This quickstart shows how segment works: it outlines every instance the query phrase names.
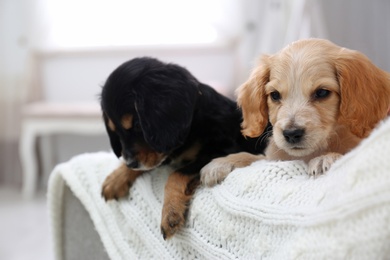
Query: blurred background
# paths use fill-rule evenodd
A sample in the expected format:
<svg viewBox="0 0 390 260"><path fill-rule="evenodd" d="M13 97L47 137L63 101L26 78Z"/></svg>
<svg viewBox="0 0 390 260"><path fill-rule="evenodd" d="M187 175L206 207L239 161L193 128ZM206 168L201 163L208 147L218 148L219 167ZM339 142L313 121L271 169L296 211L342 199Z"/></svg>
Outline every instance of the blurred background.
<svg viewBox="0 0 390 260"><path fill-rule="evenodd" d="M390 72L390 0L260 0L110 0L0 0L0 197L0 259L52 259L45 198L48 176L55 165L81 153L111 150L100 118L99 93L108 75L123 62L137 56L153 56L167 62L177 63L187 68L201 81L209 84L222 93L234 99L234 90L248 77L251 68L262 53L275 53L287 44L298 39L312 37L326 38L341 46L362 51L380 68Z"/></svg>

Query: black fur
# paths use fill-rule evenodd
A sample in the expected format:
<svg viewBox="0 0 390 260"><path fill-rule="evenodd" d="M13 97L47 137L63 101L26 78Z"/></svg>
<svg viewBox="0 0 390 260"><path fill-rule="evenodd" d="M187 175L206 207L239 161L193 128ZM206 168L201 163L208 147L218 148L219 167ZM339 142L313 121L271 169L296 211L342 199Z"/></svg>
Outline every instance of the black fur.
<svg viewBox="0 0 390 260"><path fill-rule="evenodd" d="M168 179L164 194L161 228L164 239L169 238L184 225L190 200L199 183L199 173L202 167L209 163L212 159L243 151L254 153L262 153L265 147L265 140L264 136L254 139L244 139L239 128L243 117L235 102L217 93L213 88L201 83L185 69L177 65L164 63L152 58L137 58L124 63L111 73L102 89L101 104L104 120L113 150L118 157L122 156L124 162L106 178L102 188L102 194L105 199L117 199L124 196L136 178L145 172L158 167L162 164L170 164L174 170Z"/></svg>
<svg viewBox="0 0 390 260"><path fill-rule="evenodd" d="M106 127L114 153L119 157L122 156L129 161L133 160L137 152L136 147L145 145L155 151L167 155L165 163L175 161L176 171L186 174L198 174L201 168L214 158L242 151L253 153L262 153L266 144L263 137L252 139L245 139L240 132L240 126L242 119L241 111L237 107L236 103L216 92L213 88L201 83L184 68L174 64L167 64L152 58L143 57L131 60L118 67L108 78L102 90L101 101L101 106ZM181 161L178 165L176 159L196 143L200 144L201 148L195 158L189 161ZM134 115L133 127L129 130L125 130L121 125L121 118L128 113ZM108 126L109 118L115 124L115 131L111 130ZM137 163L127 164L132 168L137 169Z"/></svg>

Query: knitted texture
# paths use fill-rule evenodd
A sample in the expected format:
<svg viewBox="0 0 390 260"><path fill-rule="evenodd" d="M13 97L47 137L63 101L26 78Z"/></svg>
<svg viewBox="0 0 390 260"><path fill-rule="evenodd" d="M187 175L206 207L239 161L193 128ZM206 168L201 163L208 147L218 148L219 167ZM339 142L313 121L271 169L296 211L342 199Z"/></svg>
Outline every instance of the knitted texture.
<svg viewBox="0 0 390 260"><path fill-rule="evenodd" d="M215 187L198 189L192 202L186 226L168 241L164 241L160 232L160 225L164 186L169 172L169 168L162 168L146 174L137 179L128 196L118 201L105 202L101 195L101 187L104 180L118 165L118 159L111 153L82 154L55 168L50 179L48 195L57 259L61 259L61 204L64 185L68 185L87 210L111 259L317 259L380 259L389 258L390 251L390 120L386 121L356 148L334 164L327 174L317 177L309 177L306 172L307 167L302 161L275 162L259 161L246 168L238 169L231 173L223 183Z"/></svg>

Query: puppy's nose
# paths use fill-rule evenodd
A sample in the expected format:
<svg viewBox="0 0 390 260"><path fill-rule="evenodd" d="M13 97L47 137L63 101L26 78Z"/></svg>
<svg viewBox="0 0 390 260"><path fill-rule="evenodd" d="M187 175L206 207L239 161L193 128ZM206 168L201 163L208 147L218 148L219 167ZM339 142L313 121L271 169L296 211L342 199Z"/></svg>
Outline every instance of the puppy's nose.
<svg viewBox="0 0 390 260"><path fill-rule="evenodd" d="M139 167L139 165L138 161L134 160L130 161L127 161L126 164L128 168L135 169Z"/></svg>
<svg viewBox="0 0 390 260"><path fill-rule="evenodd" d="M284 136L286 141L289 143L296 144L294 143L299 143L304 135L305 131L304 129L295 129L291 130L284 130L283 133Z"/></svg>

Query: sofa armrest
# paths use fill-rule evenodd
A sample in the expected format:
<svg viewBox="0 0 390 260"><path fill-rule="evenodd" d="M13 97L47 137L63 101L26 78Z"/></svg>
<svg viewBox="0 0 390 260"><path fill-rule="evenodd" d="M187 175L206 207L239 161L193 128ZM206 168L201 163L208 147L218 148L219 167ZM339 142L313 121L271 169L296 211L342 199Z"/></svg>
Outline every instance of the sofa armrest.
<svg viewBox="0 0 390 260"><path fill-rule="evenodd" d="M64 188L63 205L63 225L62 229L63 231L62 246L61 244L63 255L62 259L66 260L87 259L109 259L99 235L96 230L88 212L77 197L76 197L66 184Z"/></svg>

